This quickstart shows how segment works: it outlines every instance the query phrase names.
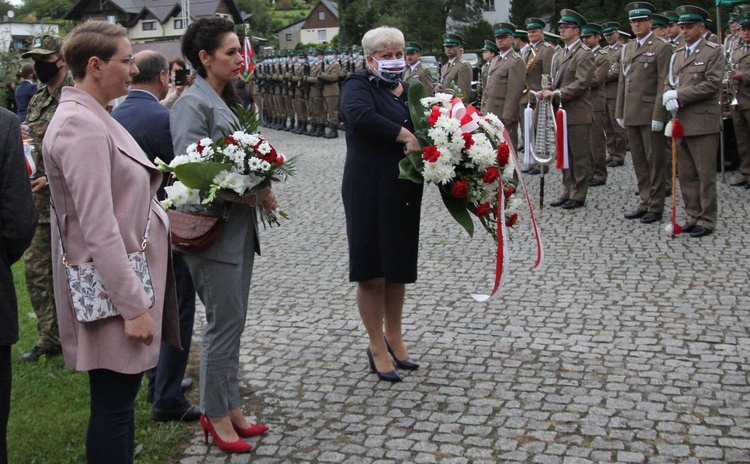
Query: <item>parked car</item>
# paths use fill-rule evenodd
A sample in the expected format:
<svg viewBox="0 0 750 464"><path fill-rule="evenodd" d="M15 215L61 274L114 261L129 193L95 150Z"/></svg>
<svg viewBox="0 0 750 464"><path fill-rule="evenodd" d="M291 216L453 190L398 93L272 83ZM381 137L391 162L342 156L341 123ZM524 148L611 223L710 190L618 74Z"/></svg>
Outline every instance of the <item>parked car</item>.
<svg viewBox="0 0 750 464"><path fill-rule="evenodd" d="M439 78L440 63L435 56L431 56L420 56L420 60L424 65L425 67L429 69L435 79Z"/></svg>
<svg viewBox="0 0 750 464"><path fill-rule="evenodd" d="M480 61L479 56L475 53L463 53L462 58L465 61L469 62L469 64L473 67L471 68L476 68L480 66Z"/></svg>

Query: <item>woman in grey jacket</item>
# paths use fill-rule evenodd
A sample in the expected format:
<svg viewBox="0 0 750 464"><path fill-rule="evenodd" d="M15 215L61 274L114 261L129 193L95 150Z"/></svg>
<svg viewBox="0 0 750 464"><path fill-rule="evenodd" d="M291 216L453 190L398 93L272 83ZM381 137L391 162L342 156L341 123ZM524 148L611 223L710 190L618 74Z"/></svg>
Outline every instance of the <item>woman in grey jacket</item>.
<svg viewBox="0 0 750 464"><path fill-rule="evenodd" d="M265 426L248 423L240 407L238 372L239 366L239 346L246 319L254 256L260 249L258 241L255 208L262 205L268 211L276 209L276 200L270 188L227 204L218 201L208 207L206 213L220 215L229 207L227 223L220 237L208 247L199 251L180 249L190 270L196 290L205 307L207 323L203 335L200 365L200 401L204 414L200 420L206 439L210 432L218 448L228 452L248 452L253 447L241 439L259 435L269 430ZM170 121L175 155L184 154L188 146L205 138L216 140L229 131L236 119L233 109L239 103L233 86L244 63L239 40L230 21L217 17L201 19L191 24L183 37L182 53L197 72L195 82L175 103L170 116Z"/></svg>

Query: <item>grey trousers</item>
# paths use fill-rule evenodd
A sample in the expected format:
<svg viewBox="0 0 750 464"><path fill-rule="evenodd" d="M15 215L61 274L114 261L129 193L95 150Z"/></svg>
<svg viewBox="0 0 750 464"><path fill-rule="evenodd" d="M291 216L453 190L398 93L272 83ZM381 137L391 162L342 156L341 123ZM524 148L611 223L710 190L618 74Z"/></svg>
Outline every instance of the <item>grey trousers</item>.
<svg viewBox="0 0 750 464"><path fill-rule="evenodd" d="M189 267L198 296L205 306L207 322L203 332L200 365L200 402L203 413L211 417L223 417L228 415L228 410L240 407L239 381L238 377L240 342L246 319L254 258L255 231L251 226L247 231L244 244L237 244L237 252L242 254L242 258L238 264L220 262L186 254L184 258Z"/></svg>

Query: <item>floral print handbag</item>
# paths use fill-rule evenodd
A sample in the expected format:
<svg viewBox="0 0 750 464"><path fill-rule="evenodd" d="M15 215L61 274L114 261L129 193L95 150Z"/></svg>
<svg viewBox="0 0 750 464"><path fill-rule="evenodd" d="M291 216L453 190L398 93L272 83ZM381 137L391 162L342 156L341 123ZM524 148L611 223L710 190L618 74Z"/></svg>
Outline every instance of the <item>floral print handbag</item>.
<svg viewBox="0 0 750 464"><path fill-rule="evenodd" d="M71 264L67 262L65 250L62 239L62 235L58 220L57 224L62 252L62 258L69 287L72 306L77 320L84 323L105 319L119 314L108 294L101 279L100 275L93 262L76 265ZM149 207L148 218L141 245L141 250L127 255L129 263L140 281L153 306L155 302L155 295L145 251L148 243L148 235L151 219L151 208Z"/></svg>

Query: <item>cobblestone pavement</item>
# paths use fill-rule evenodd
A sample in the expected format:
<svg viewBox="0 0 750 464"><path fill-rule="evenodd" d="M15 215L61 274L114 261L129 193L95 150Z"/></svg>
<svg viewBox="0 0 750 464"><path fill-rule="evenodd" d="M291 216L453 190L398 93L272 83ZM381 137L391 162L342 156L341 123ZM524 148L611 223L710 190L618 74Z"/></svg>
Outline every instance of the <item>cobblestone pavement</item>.
<svg viewBox="0 0 750 464"><path fill-rule="evenodd" d="M527 216L513 234L510 276L498 296L486 304L472 301L470 291L489 292L493 279L492 243L480 231L471 241L444 210L434 186L427 186L423 207L419 281L406 289L405 341L422 367L414 372L402 372L404 383L380 383L367 367L365 333L355 308L355 286L348 282L348 256L340 188L345 152L344 139L328 140L265 130L267 137L284 154L301 154L297 177L276 189L280 203L292 218L278 228L261 231L262 257L256 260L249 312L241 350L241 371L248 415L272 428L267 436L252 441L256 448L251 455L225 455L212 444L205 446L198 426L181 463L433 463L607 463L695 463L750 462L749 310L748 261L750 254L749 191L719 182L719 223L716 234L698 240L685 235L669 240L661 225L644 225L621 216L637 206L632 165L611 169L608 185L591 189L584 209L566 211L551 207L538 212L546 253L545 268L531 271L534 256ZM547 202L559 192L560 174L547 175ZM539 177L528 178L535 205L538 201ZM203 321L199 314L196 324L197 344Z"/></svg>

